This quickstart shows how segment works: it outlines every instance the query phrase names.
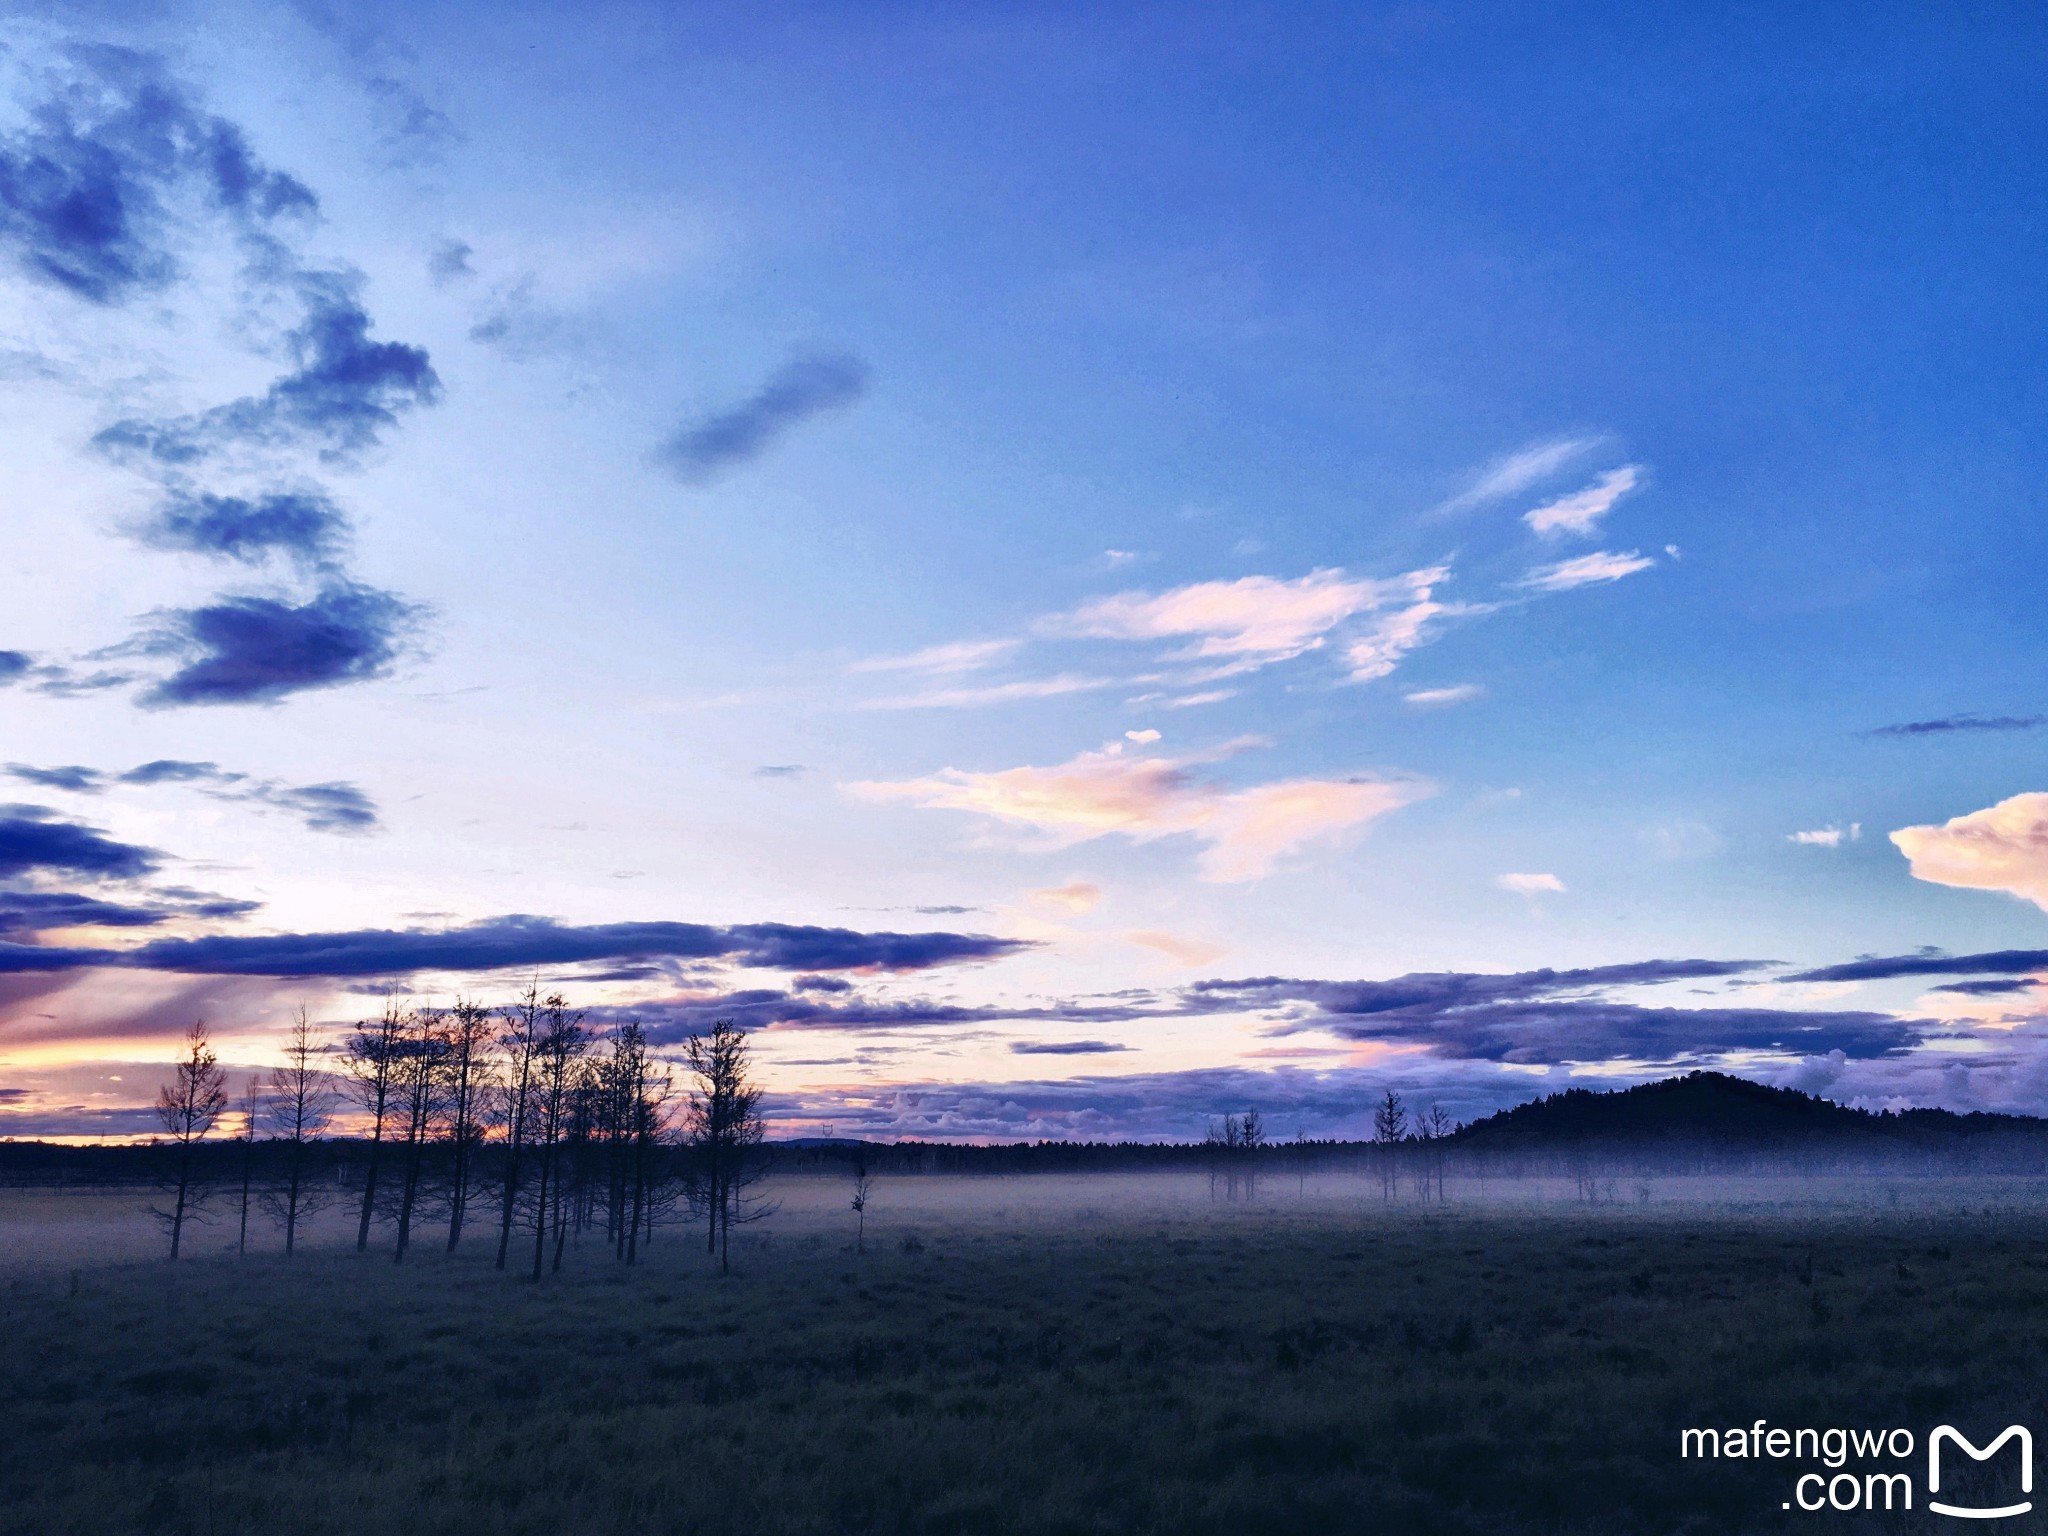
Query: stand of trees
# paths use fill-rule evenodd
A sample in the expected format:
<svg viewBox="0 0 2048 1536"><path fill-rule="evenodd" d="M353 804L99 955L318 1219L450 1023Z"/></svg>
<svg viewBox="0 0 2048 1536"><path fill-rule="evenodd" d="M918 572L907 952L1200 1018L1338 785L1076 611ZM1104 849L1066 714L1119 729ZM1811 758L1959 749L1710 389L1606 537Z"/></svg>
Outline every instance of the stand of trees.
<svg viewBox="0 0 2048 1536"><path fill-rule="evenodd" d="M250 1211L270 1219L289 1258L302 1243L306 1221L340 1197L338 1144L323 1141L345 1097L361 1112L355 1246L365 1252L380 1226L389 1233L393 1263L403 1263L423 1228L444 1222L447 1252L461 1245L479 1192L496 1201L496 1265L509 1268L516 1243L530 1242L529 1278L560 1271L571 1241L601 1235L616 1262L635 1265L660 1224L685 1216L705 1222L708 1251L728 1270L731 1230L774 1213L754 1189L768 1169L760 1090L751 1080L747 1036L729 1019L684 1042L679 1063L662 1059L637 1021L595 1031L560 993L541 994L537 983L497 1014L471 998L437 1010L387 999L380 1016L325 1043L300 1009L285 1038L283 1063L249 1084L231 1166L219 1158L227 1145L206 1140L229 1112L227 1084L202 1024L195 1024L157 1108L168 1138L157 1147L163 1200L153 1207L178 1258L189 1223L204 1218L214 1197L240 1187L240 1248L247 1252ZM678 1094L679 1067L690 1091Z"/></svg>

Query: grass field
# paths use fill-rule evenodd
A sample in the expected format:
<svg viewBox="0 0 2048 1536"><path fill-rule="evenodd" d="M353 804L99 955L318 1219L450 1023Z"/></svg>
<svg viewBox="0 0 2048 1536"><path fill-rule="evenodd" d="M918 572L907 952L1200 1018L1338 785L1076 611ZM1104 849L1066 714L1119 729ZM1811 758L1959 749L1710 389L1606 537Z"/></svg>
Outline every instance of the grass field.
<svg viewBox="0 0 2048 1536"><path fill-rule="evenodd" d="M2041 1427L2048 1340L2048 1198L2036 1183L1663 1187L1636 1203L1587 1209L1546 1188L1390 1208L1362 1184L1268 1182L1255 1202L1212 1204L1202 1180L1074 1178L885 1180L871 1205L866 1256L856 1256L840 1182L785 1178L782 1213L751 1233L722 1280L683 1231L664 1228L642 1268L620 1270L595 1243L572 1251L568 1273L536 1287L493 1271L485 1242L393 1269L387 1250L358 1258L335 1223L299 1258L221 1255L218 1226L175 1268L154 1260L133 1196L1 1193L0 1532L864 1533L1757 1531L1846 1522L1867 1531L1925 1528L1939 1516L1781 1512L1803 1463L1680 1460L1681 1428L1728 1425L1961 1427L1978 1436L2016 1421Z"/></svg>

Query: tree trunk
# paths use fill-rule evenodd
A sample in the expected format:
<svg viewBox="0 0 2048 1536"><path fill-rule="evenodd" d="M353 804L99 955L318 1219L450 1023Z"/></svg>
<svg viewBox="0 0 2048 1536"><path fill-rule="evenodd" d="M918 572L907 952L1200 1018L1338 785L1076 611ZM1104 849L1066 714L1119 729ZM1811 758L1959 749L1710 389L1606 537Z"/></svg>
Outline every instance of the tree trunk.
<svg viewBox="0 0 2048 1536"><path fill-rule="evenodd" d="M420 1176L420 1170L424 1152L424 1138L414 1140L410 1149L398 1220L398 1230L394 1263L402 1263L409 1245L410 1230Z"/></svg>
<svg viewBox="0 0 2048 1536"><path fill-rule="evenodd" d="M300 1201L302 1144L294 1140L288 1178L285 1229L285 1254L288 1259L294 1252L296 1224Z"/></svg>
<svg viewBox="0 0 2048 1536"><path fill-rule="evenodd" d="M178 1181L171 1232L171 1260L176 1261L180 1253L183 1221L185 1214L189 1184L190 1150L188 1144L181 1152Z"/></svg>
<svg viewBox="0 0 2048 1536"><path fill-rule="evenodd" d="M454 1149L453 1183L451 1192L450 1223L447 1251L453 1254L461 1236L466 1210L467 1188L471 1137L466 1127L458 1126L456 1145Z"/></svg>
<svg viewBox="0 0 2048 1536"><path fill-rule="evenodd" d="M548 1228L547 1221L552 1158L551 1149L544 1147L542 1151L535 1222L536 1236L531 1280L538 1282L542 1277Z"/></svg>
<svg viewBox="0 0 2048 1536"><path fill-rule="evenodd" d="M359 1223L357 1249L359 1253L365 1251L367 1246L378 1179L381 1142L382 1117L380 1113L370 1146L369 1161Z"/></svg>
<svg viewBox="0 0 2048 1536"><path fill-rule="evenodd" d="M238 1245L238 1254L246 1256L247 1230L251 1188L253 1155L253 1132L249 1138L245 1139L241 1182Z"/></svg>

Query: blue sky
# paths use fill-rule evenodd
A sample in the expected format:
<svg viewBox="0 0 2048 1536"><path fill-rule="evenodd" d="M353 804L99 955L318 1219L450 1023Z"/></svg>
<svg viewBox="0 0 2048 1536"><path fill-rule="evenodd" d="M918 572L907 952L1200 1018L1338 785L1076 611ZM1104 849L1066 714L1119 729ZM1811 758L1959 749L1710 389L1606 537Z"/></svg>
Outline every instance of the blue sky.
<svg viewBox="0 0 2048 1536"><path fill-rule="evenodd" d="M605 1018L639 1015L671 1037L724 1012L754 1024L781 1121L907 1134L1184 1136L1245 1103L1307 1134L1356 1131L1385 1084L1470 1115L1559 1086L1714 1064L1860 1101L2041 1109L2048 844L2041 675L2042 21L2024 8L958 7L349 8L35 8L0 31L0 429L11 552L0 651L8 807L0 816L0 1124L15 1134L131 1131L173 1037L204 1012L238 1066L259 1067L293 1006L344 1023L394 985L425 1001L503 994L538 965Z"/></svg>

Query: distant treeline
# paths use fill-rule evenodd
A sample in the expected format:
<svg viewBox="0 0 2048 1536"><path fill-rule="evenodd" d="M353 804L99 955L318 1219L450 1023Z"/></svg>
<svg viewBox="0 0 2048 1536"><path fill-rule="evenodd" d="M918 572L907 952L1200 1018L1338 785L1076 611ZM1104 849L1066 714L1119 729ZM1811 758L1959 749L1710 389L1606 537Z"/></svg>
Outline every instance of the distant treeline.
<svg viewBox="0 0 2048 1536"><path fill-rule="evenodd" d="M1443 1198L1449 1184L1564 1177L1589 1201L1620 1200L1640 1179L1739 1174L2048 1174L2048 1120L2015 1114L1955 1114L1949 1110L1870 1112L1731 1075L1698 1071L1614 1092L1568 1090L1462 1126L1406 1113L1396 1093L1377 1102L1375 1141L1271 1141L1256 1111L1228 1117L1197 1143L1050 1141L998 1145L845 1139L765 1140L757 1122L748 1125L746 1183L773 1174L835 1178L1052 1174L1203 1174L1221 1197L1238 1198L1277 1178L1348 1176L1376 1185L1384 1198ZM493 1171L465 1171L460 1137L380 1144L358 1136L86 1147L23 1141L0 1142L0 1184L62 1188L159 1185L172 1156L187 1159L192 1181L218 1194L300 1178L312 1206L346 1200L363 1204L377 1166L412 1152L412 1178L439 1215L468 1177L501 1195L517 1164L498 1136L476 1146ZM603 1117L600 1076L586 1080L584 1109L572 1098L559 1136L561 1195L552 1217L570 1231L651 1232L656 1218L703 1210L697 1179L706 1145L699 1135L667 1135L665 1121L646 1110L642 1070L635 1066L624 1133ZM537 1212L519 1222L530 1231L544 1218Z"/></svg>

